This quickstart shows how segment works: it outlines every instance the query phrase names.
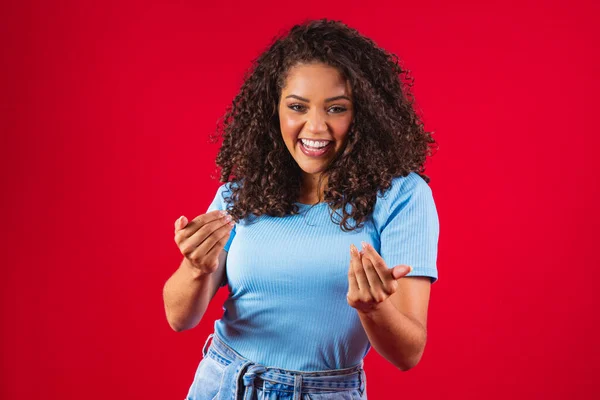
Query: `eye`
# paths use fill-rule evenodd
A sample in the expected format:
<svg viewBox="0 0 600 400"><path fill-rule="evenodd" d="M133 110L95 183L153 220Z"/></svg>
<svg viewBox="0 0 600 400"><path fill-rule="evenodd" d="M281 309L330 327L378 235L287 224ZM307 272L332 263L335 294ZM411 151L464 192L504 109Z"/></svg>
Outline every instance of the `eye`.
<svg viewBox="0 0 600 400"><path fill-rule="evenodd" d="M305 106L301 104L292 104L287 107L294 111L301 112L305 110Z"/></svg>
<svg viewBox="0 0 600 400"><path fill-rule="evenodd" d="M345 107L339 106L333 106L329 108L329 111L332 111L334 113L341 113L346 111L347 109Z"/></svg>

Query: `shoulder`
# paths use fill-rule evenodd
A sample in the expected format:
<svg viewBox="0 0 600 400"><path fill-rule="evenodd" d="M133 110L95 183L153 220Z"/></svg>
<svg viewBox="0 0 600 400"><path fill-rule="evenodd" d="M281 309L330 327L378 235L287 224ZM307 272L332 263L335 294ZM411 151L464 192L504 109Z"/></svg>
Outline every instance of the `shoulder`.
<svg viewBox="0 0 600 400"><path fill-rule="evenodd" d="M235 182L225 182L219 186L216 193L220 198L224 200L226 197L230 196L232 192L231 188L234 187L239 187L239 184Z"/></svg>
<svg viewBox="0 0 600 400"><path fill-rule="evenodd" d="M217 190L217 194L222 194L220 195L226 194L231 191L231 188L232 182L225 182L220 185Z"/></svg>
<svg viewBox="0 0 600 400"><path fill-rule="evenodd" d="M232 193L231 189L233 182L227 182L220 185L217 189L211 204L210 205L207 212L211 211L215 209L226 210L224 209L229 209L228 203L230 203L230 198Z"/></svg>
<svg viewBox="0 0 600 400"><path fill-rule="evenodd" d="M378 196L377 203L381 203L389 209L413 198L431 197L432 193L431 189L427 182L418 174L415 172L411 172L406 176L400 176L393 178L390 187L385 191L379 191Z"/></svg>
<svg viewBox="0 0 600 400"><path fill-rule="evenodd" d="M378 229L382 229L394 220L408 221L412 219L419 220L429 220L434 221L437 217L437 212L431 189L426 181L414 171L405 176L394 177L390 186L386 191L379 191L373 213L373 222Z"/></svg>

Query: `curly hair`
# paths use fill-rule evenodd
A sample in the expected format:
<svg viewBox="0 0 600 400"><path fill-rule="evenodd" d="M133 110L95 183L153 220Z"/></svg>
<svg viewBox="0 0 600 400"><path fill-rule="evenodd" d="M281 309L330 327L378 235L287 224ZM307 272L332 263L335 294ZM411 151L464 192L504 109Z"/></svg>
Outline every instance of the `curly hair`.
<svg viewBox="0 0 600 400"><path fill-rule="evenodd" d="M430 178L424 174L426 157L432 155L432 150L436 143L430 132L426 132L413 106L414 100L410 90L414 80L400 64L398 57L377 46L373 41L339 21L322 19L309 21L294 26L287 32L275 38L266 51L253 61L253 65L246 73L240 90L218 123L216 133L210 135L211 143L223 141L216 158L217 171L221 167L220 182L231 182L231 195L225 198L229 212L235 221L252 216L266 215L279 217L298 214L300 209L295 203L300 195L301 183L301 169L286 148L279 125L278 107L281 91L290 68L298 64L321 63L337 68L350 85L353 98L354 114L345 145L320 176L327 176L323 199L329 206L332 221L340 226L343 231L350 231L361 227L374 209L378 192L384 193L390 186L393 178L416 172L429 184Z"/></svg>

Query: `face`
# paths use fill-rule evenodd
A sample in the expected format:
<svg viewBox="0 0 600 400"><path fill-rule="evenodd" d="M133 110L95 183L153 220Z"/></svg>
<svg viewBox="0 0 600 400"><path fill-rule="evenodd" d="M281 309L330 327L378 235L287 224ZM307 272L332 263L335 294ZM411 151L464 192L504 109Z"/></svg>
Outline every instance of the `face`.
<svg viewBox="0 0 600 400"><path fill-rule="evenodd" d="M343 147L353 118L353 109L352 98L349 84L343 78L339 71L333 67L319 63L317 64L300 64L291 68L286 79L285 86L282 91L278 108L281 132L285 143L290 153L303 172L303 177L316 179Z"/></svg>

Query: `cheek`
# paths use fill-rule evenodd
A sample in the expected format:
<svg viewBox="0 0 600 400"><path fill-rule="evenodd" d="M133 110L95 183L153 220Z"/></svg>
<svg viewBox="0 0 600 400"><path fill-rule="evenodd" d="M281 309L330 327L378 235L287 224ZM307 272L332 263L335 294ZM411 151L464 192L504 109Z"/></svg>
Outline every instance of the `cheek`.
<svg viewBox="0 0 600 400"><path fill-rule="evenodd" d="M332 127L334 132L334 136L337 141L343 141L347 138L348 132L350 128L351 122L351 118L346 118L348 119L341 119L335 122L335 123Z"/></svg>
<svg viewBox="0 0 600 400"><path fill-rule="evenodd" d="M296 119L287 117L284 115L280 117L280 126L282 133L284 137L288 137L297 135L301 125Z"/></svg>

